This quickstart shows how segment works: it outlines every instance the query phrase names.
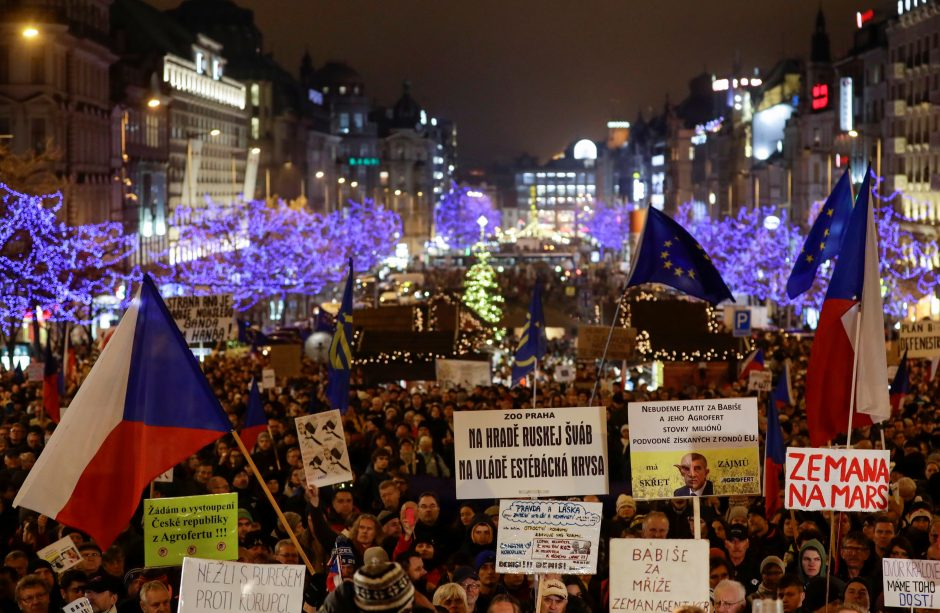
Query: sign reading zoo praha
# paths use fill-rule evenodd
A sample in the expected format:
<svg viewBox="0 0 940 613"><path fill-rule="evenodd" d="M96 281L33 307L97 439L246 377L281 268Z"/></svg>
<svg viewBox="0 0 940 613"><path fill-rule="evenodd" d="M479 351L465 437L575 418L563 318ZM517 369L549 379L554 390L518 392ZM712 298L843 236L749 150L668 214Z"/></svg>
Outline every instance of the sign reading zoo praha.
<svg viewBox="0 0 940 613"><path fill-rule="evenodd" d="M566 574L596 574L598 549L602 514L602 504L589 502L530 500L500 500L498 530L498 545L496 555L496 573L543 574L547 572Z"/></svg>
<svg viewBox="0 0 940 613"><path fill-rule="evenodd" d="M456 494L459 499L505 498L607 494L608 488L605 409L601 407L579 408L543 408L506 411L459 411L454 414L456 469Z"/></svg>
<svg viewBox="0 0 940 613"><path fill-rule="evenodd" d="M237 493L149 499L144 501L144 548L146 567L180 565L186 557L196 556L221 560L235 560L238 556L237 512L238 508Z"/></svg>
<svg viewBox="0 0 940 613"><path fill-rule="evenodd" d="M760 466L758 445L757 398L736 398L730 399L644 402L628 403L631 442L630 449L634 497L640 499L662 499L675 497L749 495L760 495Z"/></svg>
<svg viewBox="0 0 940 613"><path fill-rule="evenodd" d="M907 352L909 358L929 358L940 356L940 321L920 321L909 323L901 323L901 328L899 342L899 350L902 355Z"/></svg>
<svg viewBox="0 0 940 613"><path fill-rule="evenodd" d="M615 539L610 540L610 568L618 570L610 576L610 611L670 611L682 605L695 605L709 611L709 541L702 539Z"/></svg>
<svg viewBox="0 0 940 613"><path fill-rule="evenodd" d="M303 606L303 589L305 570L304 565L266 564L253 564L215 561L188 557L183 562L178 613L218 613L228 611L248 611L256 613L299 613Z"/></svg>
<svg viewBox="0 0 940 613"><path fill-rule="evenodd" d="M918 560L885 558L882 560L883 572L884 606L889 607L901 607L905 608L922 607L933 610L940 609L940 594L938 590L940 582L940 561L934 560Z"/></svg>
<svg viewBox="0 0 940 613"><path fill-rule="evenodd" d="M810 448L787 448L785 470L785 508L790 509L818 511L827 510L851 512L873 512L886 510L889 486L889 472L890 452L885 450L849 450Z"/></svg>
<svg viewBox="0 0 940 613"><path fill-rule="evenodd" d="M188 344L213 343L235 339L238 331L234 313L233 295L211 295L205 296L171 297L165 300L167 307Z"/></svg>

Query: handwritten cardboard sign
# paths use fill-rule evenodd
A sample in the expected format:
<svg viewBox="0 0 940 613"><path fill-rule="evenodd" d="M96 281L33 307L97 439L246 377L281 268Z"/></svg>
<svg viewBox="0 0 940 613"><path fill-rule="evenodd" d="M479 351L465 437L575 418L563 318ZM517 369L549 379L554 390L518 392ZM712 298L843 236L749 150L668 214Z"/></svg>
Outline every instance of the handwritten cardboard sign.
<svg viewBox="0 0 940 613"><path fill-rule="evenodd" d="M305 567L301 565L267 564L251 564L200 559L186 557L183 562L178 613L217 613L225 611L251 611L257 613L299 613L303 605L303 590Z"/></svg>
<svg viewBox="0 0 940 613"><path fill-rule="evenodd" d="M671 611L678 606L695 605L709 611L709 541L702 539L610 539L610 567L618 572L611 572L610 583L610 611Z"/></svg>
<svg viewBox="0 0 940 613"><path fill-rule="evenodd" d="M785 469L785 505L787 509L811 510L816 511L827 510L851 512L871 512L882 511L887 508L890 453L885 450L849 450L806 448L788 448Z"/></svg>
<svg viewBox="0 0 940 613"><path fill-rule="evenodd" d="M929 358L940 356L940 321L921 321L919 322L902 322L899 341L899 350L902 355L906 350L909 358Z"/></svg>
<svg viewBox="0 0 940 613"><path fill-rule="evenodd" d="M165 302L177 325L189 344L212 343L236 339L238 330L234 314L234 303L232 295L212 295L203 296L169 297Z"/></svg>
<svg viewBox="0 0 940 613"><path fill-rule="evenodd" d="M886 607L898 607L909 608L918 607L927 608L932 610L940 608L940 596L937 592L940 579L940 561L934 560L916 560L883 558L882 563L883 569L884 603Z"/></svg>
<svg viewBox="0 0 940 613"><path fill-rule="evenodd" d="M760 463L758 447L757 398L734 398L710 400L667 401L628 403L631 442L630 449L634 497L640 499L662 499L676 497L746 495L760 494Z"/></svg>
<svg viewBox="0 0 940 613"><path fill-rule="evenodd" d="M542 574L548 572L566 574L596 574L597 555L602 515L602 504L588 502L532 500L500 500L496 573Z"/></svg>
<svg viewBox="0 0 940 613"><path fill-rule="evenodd" d="M149 499L144 501L144 542L145 566L177 566L183 562L184 557L193 556L232 561L238 557L237 511L238 507L237 493Z"/></svg>
<svg viewBox="0 0 940 613"><path fill-rule="evenodd" d="M768 392L771 391L772 385L772 372L764 370L766 371L750 371L748 378L748 391Z"/></svg>
<svg viewBox="0 0 940 613"><path fill-rule="evenodd" d="M606 494L608 489L606 420L603 407L549 408L508 411L459 411L454 414L455 446L457 465L456 493L458 499L505 498Z"/></svg>

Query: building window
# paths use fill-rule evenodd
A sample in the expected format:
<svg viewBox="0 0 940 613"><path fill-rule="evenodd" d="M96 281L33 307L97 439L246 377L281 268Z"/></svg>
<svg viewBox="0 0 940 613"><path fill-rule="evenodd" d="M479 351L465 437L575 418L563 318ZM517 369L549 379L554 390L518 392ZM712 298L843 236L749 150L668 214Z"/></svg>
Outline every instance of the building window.
<svg viewBox="0 0 940 613"><path fill-rule="evenodd" d="M340 85L338 88L338 93L341 95L345 95L347 90L346 86L344 85Z"/></svg>
<svg viewBox="0 0 940 613"><path fill-rule="evenodd" d="M32 55L30 59L30 78L32 84L44 84L45 80L45 56L41 53Z"/></svg>
<svg viewBox="0 0 940 613"><path fill-rule="evenodd" d="M364 117L362 113L355 113L353 116L354 123L354 127L358 130L362 130L364 126Z"/></svg>
<svg viewBox="0 0 940 613"><path fill-rule="evenodd" d="M252 83L250 87L250 102L252 106L256 107L260 107L260 87L258 83Z"/></svg>
<svg viewBox="0 0 940 613"><path fill-rule="evenodd" d="M47 138L46 133L46 122L45 118L32 118L30 121L30 142L34 150L38 153L45 151Z"/></svg>
<svg viewBox="0 0 940 613"><path fill-rule="evenodd" d="M212 58L212 79L218 80L222 78L223 74L223 65L221 61L217 58Z"/></svg>
<svg viewBox="0 0 940 613"><path fill-rule="evenodd" d="M349 113L339 113L339 131L342 133L348 133L350 125L349 117Z"/></svg>
<svg viewBox="0 0 940 613"><path fill-rule="evenodd" d="M197 51L195 55L195 60L196 72L199 74L204 74L206 66L205 57L201 51Z"/></svg>
<svg viewBox="0 0 940 613"><path fill-rule="evenodd" d="M258 117L251 117L251 138L255 140L260 139L260 121Z"/></svg>

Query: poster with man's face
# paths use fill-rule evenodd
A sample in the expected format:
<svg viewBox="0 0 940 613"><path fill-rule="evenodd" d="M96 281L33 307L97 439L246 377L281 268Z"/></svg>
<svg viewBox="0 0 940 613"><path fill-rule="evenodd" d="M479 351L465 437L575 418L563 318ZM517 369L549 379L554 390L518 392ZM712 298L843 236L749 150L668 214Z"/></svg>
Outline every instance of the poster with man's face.
<svg viewBox="0 0 940 613"><path fill-rule="evenodd" d="M632 469L634 497L638 499L660 499L677 497L751 495L761 494L757 425L757 398L646 402L630 403L628 409L630 428L630 456Z"/></svg>

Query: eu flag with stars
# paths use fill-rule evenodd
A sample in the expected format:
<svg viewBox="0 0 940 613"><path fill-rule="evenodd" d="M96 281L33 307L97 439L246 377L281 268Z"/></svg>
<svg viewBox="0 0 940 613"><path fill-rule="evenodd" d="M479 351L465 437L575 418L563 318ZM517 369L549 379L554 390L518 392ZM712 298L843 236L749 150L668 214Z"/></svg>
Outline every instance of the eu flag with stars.
<svg viewBox="0 0 940 613"><path fill-rule="evenodd" d="M647 218L632 273L627 287L653 282L668 285L686 294L717 304L727 299L734 302L733 296L701 245L676 221L655 208L647 208Z"/></svg>
<svg viewBox="0 0 940 613"><path fill-rule="evenodd" d="M354 276L352 258L349 262L349 272L343 295L340 309L336 319L336 326L329 351L329 365L327 395L331 406L344 414L348 407L349 399L350 372L352 361L350 343L353 337L353 330L352 326L353 318L352 297Z"/></svg>
<svg viewBox="0 0 940 613"><path fill-rule="evenodd" d="M818 215L797 258L787 283L787 295L792 300L809 289L814 282L819 265L839 253L843 235L852 207L851 180L847 169L834 187Z"/></svg>
<svg viewBox="0 0 940 613"><path fill-rule="evenodd" d="M541 295L542 287L541 282L537 281L534 289L526 322L513 360L512 373L512 385L516 384L527 376L535 367L536 361L542 357L546 351L547 341Z"/></svg>

